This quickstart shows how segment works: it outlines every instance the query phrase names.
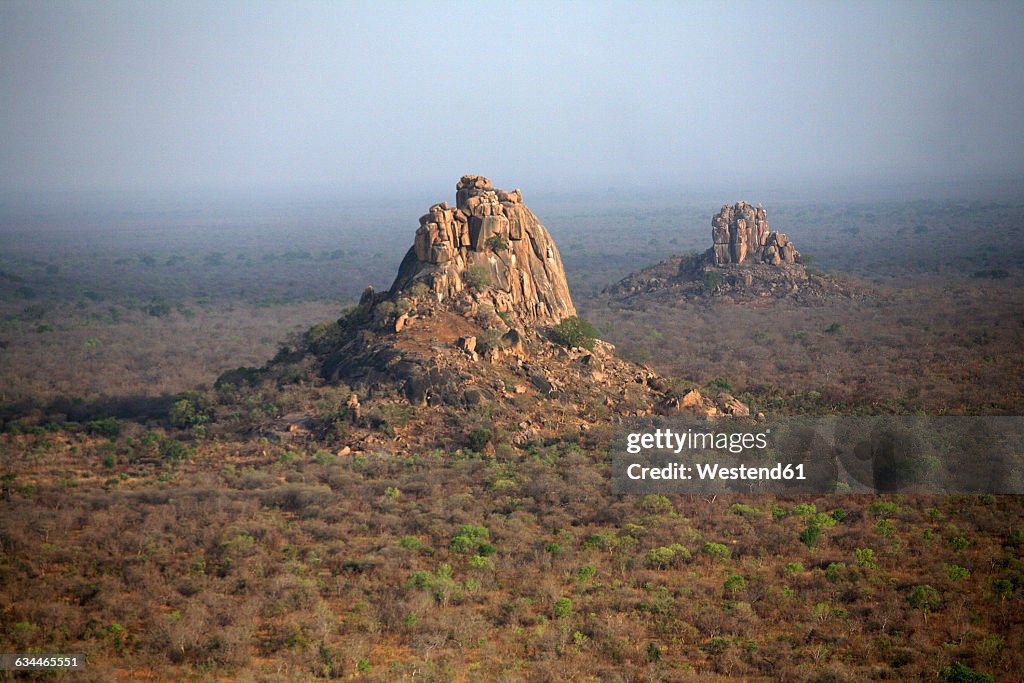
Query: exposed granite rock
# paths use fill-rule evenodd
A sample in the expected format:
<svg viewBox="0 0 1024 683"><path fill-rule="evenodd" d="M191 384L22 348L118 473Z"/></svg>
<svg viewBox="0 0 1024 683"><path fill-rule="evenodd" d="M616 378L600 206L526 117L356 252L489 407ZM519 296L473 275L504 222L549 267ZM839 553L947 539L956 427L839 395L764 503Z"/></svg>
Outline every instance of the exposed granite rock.
<svg viewBox="0 0 1024 683"><path fill-rule="evenodd" d="M441 303L468 298L477 303L490 302L497 313L505 314L520 323L555 324L575 313L558 250L544 226L524 203L519 189L510 192L493 188L490 181L482 176L466 175L457 183L455 209L444 202L433 205L421 219L414 243L404 259L390 291L392 295L423 282Z"/></svg>
<svg viewBox="0 0 1024 683"><path fill-rule="evenodd" d="M662 300L711 296L734 300L788 298L806 302L824 301L838 297L855 298L859 294L846 283L823 274L809 272L801 260L801 256L786 234L769 229L765 208L740 201L731 206L725 205L712 219L712 247L703 253L671 257L662 262L631 274L617 283L605 289L603 293L621 302Z"/></svg>
<svg viewBox="0 0 1024 683"><path fill-rule="evenodd" d="M712 236L713 244L710 254L714 264L720 266L732 264L755 263L767 263L773 265L784 263L799 263L800 255L785 234L770 230L765 209L759 205L755 207L746 202L741 201L732 206L725 205L712 219Z"/></svg>
<svg viewBox="0 0 1024 683"><path fill-rule="evenodd" d="M318 332L333 342L315 346L320 377L330 383L345 383L369 401L400 400L426 407L468 407L494 401L531 414L533 422L553 424L557 418L549 402L558 402L559 410L577 414L581 431L599 422L594 406L611 407L617 416L677 413L711 416L723 414L715 401L698 393L683 401L668 382L649 369L616 357L612 346L597 339L593 350L568 349L551 341L544 328L575 314L557 247L537 217L522 203L521 192L496 190L485 177L465 175L457 185L455 208L440 202L422 217L414 241L389 292L379 294L368 288L356 306L330 328Z"/></svg>

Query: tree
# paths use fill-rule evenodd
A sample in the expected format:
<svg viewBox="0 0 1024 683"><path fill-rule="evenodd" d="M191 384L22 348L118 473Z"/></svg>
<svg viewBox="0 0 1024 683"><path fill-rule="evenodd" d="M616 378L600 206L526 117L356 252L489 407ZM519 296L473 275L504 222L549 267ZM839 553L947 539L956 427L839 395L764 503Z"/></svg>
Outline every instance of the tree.
<svg viewBox="0 0 1024 683"><path fill-rule="evenodd" d="M580 347L590 351L594 349L598 332L590 322L580 316L571 316L564 319L552 329L551 336L552 340L559 344L568 348Z"/></svg>

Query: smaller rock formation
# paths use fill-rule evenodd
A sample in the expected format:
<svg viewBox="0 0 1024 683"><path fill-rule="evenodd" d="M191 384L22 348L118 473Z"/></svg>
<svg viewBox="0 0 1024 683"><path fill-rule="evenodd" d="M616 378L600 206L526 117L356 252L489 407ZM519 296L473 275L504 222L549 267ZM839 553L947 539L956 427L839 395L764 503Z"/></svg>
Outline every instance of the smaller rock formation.
<svg viewBox="0 0 1024 683"><path fill-rule="evenodd" d="M732 206L725 205L712 219L712 232L713 246L710 254L715 265L722 266L731 264L762 263L777 265L784 263L796 264L800 262L800 255L785 234L770 230L765 209L759 205L755 207L746 202L741 201Z"/></svg>
<svg viewBox="0 0 1024 683"><path fill-rule="evenodd" d="M856 293L837 279L817 273L808 272L799 253L786 234L770 229L765 208L741 201L731 206L726 204L712 219L712 246L706 252L676 256L634 273L606 289L604 293L620 301L662 299L715 296L734 300L788 298L806 302L827 300L837 296L852 298Z"/></svg>

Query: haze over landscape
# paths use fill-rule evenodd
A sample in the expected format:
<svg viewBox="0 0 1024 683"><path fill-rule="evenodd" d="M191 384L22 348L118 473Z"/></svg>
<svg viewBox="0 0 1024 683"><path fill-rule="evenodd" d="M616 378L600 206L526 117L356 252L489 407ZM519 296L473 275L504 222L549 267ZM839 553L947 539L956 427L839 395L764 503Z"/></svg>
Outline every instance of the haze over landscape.
<svg viewBox="0 0 1024 683"><path fill-rule="evenodd" d="M1024 44L1018 34L1024 15L1021 3L612 3L548 4L448 3L43 3L15 1L0 6L0 192L247 191L327 192L335 196L386 195L397 185L423 194L470 170L512 180L521 186L573 192L618 188L707 190L860 187L884 188L894 183L1006 181L1024 176Z"/></svg>
<svg viewBox="0 0 1024 683"><path fill-rule="evenodd" d="M1005 2L565 2L8 2L0 3L0 654L0 667L64 667L36 653L83 653L88 665L73 680L408 681L729 681L1019 683L1024 667L1024 109L1024 4ZM667 434L715 437L714 448L677 444L670 461L623 461L630 444ZM664 479L691 462L719 475ZM624 481L634 466L651 479Z"/></svg>

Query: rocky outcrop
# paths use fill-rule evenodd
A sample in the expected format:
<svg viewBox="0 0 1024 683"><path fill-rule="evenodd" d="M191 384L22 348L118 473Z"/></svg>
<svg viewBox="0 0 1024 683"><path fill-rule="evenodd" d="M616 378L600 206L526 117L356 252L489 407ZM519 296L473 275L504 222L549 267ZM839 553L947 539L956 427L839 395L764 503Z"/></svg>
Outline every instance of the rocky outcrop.
<svg viewBox="0 0 1024 683"><path fill-rule="evenodd" d="M847 283L820 273L809 272L794 245L785 234L770 229L765 208L740 201L731 206L725 205L712 219L712 246L705 252L671 257L657 264L633 273L605 289L603 294L628 305L697 297L718 297L736 301L784 298L810 303L827 301L837 298L854 298L862 295Z"/></svg>
<svg viewBox="0 0 1024 683"><path fill-rule="evenodd" d="M486 178L466 175L457 183L455 208L440 202L424 216L389 293L365 292L358 303L336 322L323 323L307 333L308 349L315 354L320 379L332 384L343 384L358 393L361 415L368 420L375 402L401 400L419 406L460 409L486 403L502 404L510 413L530 416L519 423L521 437L529 439L539 425L555 425L550 402L556 402L564 414L576 413L575 425L583 430L600 423L603 413L634 416L673 413L714 416L726 411L711 398L697 394L685 402L668 382L649 369L617 357L611 344L595 339L591 348L569 347L556 343L545 328L576 314L556 245L535 215L523 204L521 192L496 190Z"/></svg>
<svg viewBox="0 0 1024 683"><path fill-rule="evenodd" d="M712 219L712 235L713 245L711 251L712 262L718 266L749 263L766 263L772 265L779 265L783 263L795 264L800 262L800 255L785 234L770 230L765 209L759 205L755 207L748 203L741 201L732 206L725 205Z"/></svg>
<svg viewBox="0 0 1024 683"><path fill-rule="evenodd" d="M575 313L558 250L547 231L533 212L524 204L519 189L509 192L492 187L490 180L481 176L466 175L456 184L456 205L453 209L446 201L433 205L420 220L413 245L405 256L390 292L393 296L421 283L442 303L464 298L491 303L496 312L523 324L555 324Z"/></svg>

